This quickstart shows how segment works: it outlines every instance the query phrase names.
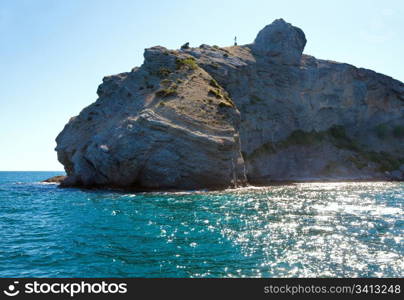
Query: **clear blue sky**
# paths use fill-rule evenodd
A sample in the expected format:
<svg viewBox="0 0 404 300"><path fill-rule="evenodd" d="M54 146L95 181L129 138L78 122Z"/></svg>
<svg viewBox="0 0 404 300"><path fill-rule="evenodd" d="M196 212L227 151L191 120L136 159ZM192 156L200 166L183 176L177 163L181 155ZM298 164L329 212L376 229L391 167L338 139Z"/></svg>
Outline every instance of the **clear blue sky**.
<svg viewBox="0 0 404 300"><path fill-rule="evenodd" d="M156 45L162 45L168 48L177 48L188 40L193 47L205 43L223 46L231 45L236 34L240 44L251 43L259 30L277 18L282 18L305 31L308 42L304 52L320 58L344 62L374 70L404 81L403 55L404 51L404 0L372 1L368 0L324 1L271 1L221 1L215 0L193 1L75 0L0 0L0 170L62 170L62 166L57 162L54 139L71 116L77 115L83 108L96 100L96 90L104 76L126 71L142 63L144 48Z"/></svg>

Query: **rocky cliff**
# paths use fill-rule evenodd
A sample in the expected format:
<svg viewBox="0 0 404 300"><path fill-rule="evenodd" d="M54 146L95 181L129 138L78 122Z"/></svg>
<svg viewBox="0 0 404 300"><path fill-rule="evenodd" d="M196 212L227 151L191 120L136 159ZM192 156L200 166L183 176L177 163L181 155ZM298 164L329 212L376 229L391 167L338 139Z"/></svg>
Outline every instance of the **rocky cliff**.
<svg viewBox="0 0 404 300"><path fill-rule="evenodd" d="M252 44L222 48L216 46L202 45L197 48L184 47L174 51L159 46L145 49L143 65L128 72L104 78L97 91L99 97L97 101L84 109L78 116L71 119L56 139L58 159L64 165L68 176L62 185L107 186L148 189L170 189L219 188L247 184L264 184L275 181L404 179L404 84L387 76L347 64L318 59L302 54L306 41L303 31L280 19L261 30Z"/></svg>

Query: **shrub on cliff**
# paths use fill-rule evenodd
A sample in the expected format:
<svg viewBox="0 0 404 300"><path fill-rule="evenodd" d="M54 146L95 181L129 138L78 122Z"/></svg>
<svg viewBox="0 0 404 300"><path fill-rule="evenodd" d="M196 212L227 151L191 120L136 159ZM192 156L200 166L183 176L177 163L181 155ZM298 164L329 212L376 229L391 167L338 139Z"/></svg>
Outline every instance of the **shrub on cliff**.
<svg viewBox="0 0 404 300"><path fill-rule="evenodd" d="M210 85L211 86L215 88L220 88L220 87L216 80L215 79L211 79L209 83Z"/></svg>
<svg viewBox="0 0 404 300"><path fill-rule="evenodd" d="M162 67L158 70L157 75L161 78L163 78L169 76L171 74L171 70L168 69L164 67Z"/></svg>
<svg viewBox="0 0 404 300"><path fill-rule="evenodd" d="M221 101L218 105L220 106L218 107L225 108L230 108L234 106L230 103L226 101Z"/></svg>
<svg viewBox="0 0 404 300"><path fill-rule="evenodd" d="M177 70L183 68L183 67L187 67L193 70L197 69L198 67L198 66L195 59L192 57L187 57L189 58L184 58L180 59L180 58L176 60L176 66Z"/></svg>
<svg viewBox="0 0 404 300"><path fill-rule="evenodd" d="M387 137L389 129L387 125L385 124L380 124L375 127L375 129L376 135L381 139L383 139Z"/></svg>
<svg viewBox="0 0 404 300"><path fill-rule="evenodd" d="M393 135L397 138L403 138L404 136L404 126L398 126L394 127L393 131Z"/></svg>
<svg viewBox="0 0 404 300"><path fill-rule="evenodd" d="M156 95L159 97L165 98L171 96L173 96L177 94L177 90L174 88L170 87L170 88L161 89L156 92Z"/></svg>
<svg viewBox="0 0 404 300"><path fill-rule="evenodd" d="M222 99L223 97L223 96L220 91L219 89L210 89L208 93L210 94L208 95L214 96L218 99Z"/></svg>

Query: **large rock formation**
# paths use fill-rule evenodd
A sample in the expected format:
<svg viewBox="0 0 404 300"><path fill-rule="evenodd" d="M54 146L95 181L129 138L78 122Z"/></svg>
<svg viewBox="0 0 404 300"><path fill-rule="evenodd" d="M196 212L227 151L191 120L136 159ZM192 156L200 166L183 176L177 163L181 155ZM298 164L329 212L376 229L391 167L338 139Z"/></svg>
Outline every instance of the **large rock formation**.
<svg viewBox="0 0 404 300"><path fill-rule="evenodd" d="M104 78L98 89L98 100L69 121L56 140L59 161L64 165L68 176L63 185L108 186L149 189L169 189L218 188L253 183L268 183L272 181L387 179L403 179L404 162L404 84L387 76L346 64L323 60L302 54L307 39L302 31L280 19L262 29L253 44L223 48L205 45L195 48L184 47L180 50L172 51L162 47L153 47L145 50L143 65L128 72Z"/></svg>
<svg viewBox="0 0 404 300"><path fill-rule="evenodd" d="M105 78L98 89L99 99L81 112L79 116L71 119L57 139L58 160L65 166L68 177L64 182L65 185L136 187L149 189L176 188L186 189L200 187L222 187L234 184L242 184L246 182L243 159L241 155L239 133L240 113L226 93L206 71L200 68L193 57L185 53L169 51L162 47L153 47L145 51L145 61L141 68L135 68L131 72Z"/></svg>
<svg viewBox="0 0 404 300"><path fill-rule="evenodd" d="M305 35L301 29L295 27L281 19L277 19L272 24L268 25L259 32L251 48L252 48L254 54L261 57L267 57L267 61L278 64L295 65L299 65L302 53L306 43Z"/></svg>

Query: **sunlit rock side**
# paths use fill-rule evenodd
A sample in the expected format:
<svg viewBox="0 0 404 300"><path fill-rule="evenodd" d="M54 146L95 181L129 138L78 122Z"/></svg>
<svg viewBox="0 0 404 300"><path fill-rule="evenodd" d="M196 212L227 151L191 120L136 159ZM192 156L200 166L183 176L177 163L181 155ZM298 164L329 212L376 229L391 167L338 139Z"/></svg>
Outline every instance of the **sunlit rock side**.
<svg viewBox="0 0 404 300"><path fill-rule="evenodd" d="M183 189L206 188L219 188L246 183L244 164L240 149L239 133L240 113L226 93L206 71L198 66L192 56L176 51L169 51L162 47L153 47L145 51L145 63L139 68L135 68L130 72L104 78L103 82L98 89L99 99L93 104L84 109L77 117L72 118L57 138L57 147L58 159L65 167L68 177L62 184L66 185L133 187L149 189L161 189L178 188Z"/></svg>
<svg viewBox="0 0 404 300"><path fill-rule="evenodd" d="M403 83L381 74L347 64L318 59L302 54L306 41L303 31L280 19L261 30L252 44L222 48L206 45L173 51L159 46L146 49L144 65L129 72L106 77L98 89L98 100L69 121L57 138L58 159L65 167L68 177L62 184L68 185L128 187L150 189L168 189L219 188L250 183L268 183L272 181L403 179L404 165L404 123L403 119L404 87Z"/></svg>

